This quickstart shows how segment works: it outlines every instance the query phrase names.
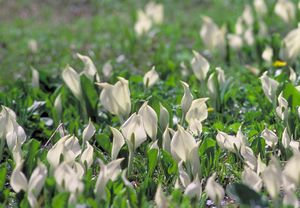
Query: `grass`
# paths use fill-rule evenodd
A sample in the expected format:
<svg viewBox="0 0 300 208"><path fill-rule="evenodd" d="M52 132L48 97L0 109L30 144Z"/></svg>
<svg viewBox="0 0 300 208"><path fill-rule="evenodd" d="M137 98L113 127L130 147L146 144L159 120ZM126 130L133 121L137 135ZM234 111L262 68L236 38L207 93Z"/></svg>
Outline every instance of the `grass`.
<svg viewBox="0 0 300 208"><path fill-rule="evenodd" d="M83 68L82 62L76 57L76 53L89 55L103 78L101 69L109 60L113 67L112 77L104 81L115 84L118 76L126 78L129 82L132 106L131 113L138 111L144 101L149 101L150 106L159 114L159 103L164 104L171 116L181 117L180 103L183 93L179 80L184 80L189 84L194 98L205 97L207 93L190 70L187 77L182 76L180 63L184 62L188 67L193 55L192 50L204 52L213 69L218 66L223 67L227 79L231 80L223 95L221 105L210 112L208 119L204 121L202 134L194 139L200 142L198 153L203 181L203 189L207 180L215 171L218 175L217 180L225 188L230 184L241 181L241 175L245 162L240 154L231 153L220 148L215 138L219 130L231 134L236 134L241 125L255 156L260 154L264 162L268 163L273 153L273 149L267 148L261 133L266 127L281 135L286 125L277 118L274 106L263 94L261 83L258 77L267 69L273 78L279 68L265 63L260 58L262 48L267 44L275 47L279 45L277 38L281 39L288 31L296 26L296 21L289 25L285 24L271 12L264 20L272 34L266 37L255 36L255 46L244 46L241 52L230 51L230 57L225 58L217 52L208 55L199 35L203 15L209 16L219 25L226 25L232 31L238 17L242 14L245 4L252 2L247 0L177 1L165 0L161 2L164 6L164 23L154 27L149 34L137 38L134 29L137 10L145 5L146 1L137 2L132 0L118 1L72 1L63 0L61 4L49 1L42 3L38 1L23 0L19 2L0 1L0 7L8 9L0 15L3 20L0 27L0 104L7 106L16 112L18 122L26 131L27 141L22 145L23 171L28 179L39 161L49 165L46 157L49 149L61 138L54 130L62 121L66 132L77 135L81 144L82 133L91 117L97 132L90 142L94 149L94 161L91 168L86 169L83 177L84 189L77 197L77 204L86 204L90 207L98 207L100 202L102 207L154 207L153 201L158 183L162 184L164 191L169 197L171 207L204 207L208 198L206 193L202 194L201 200L191 199L173 187L178 176L178 165L170 153L164 150L157 151L149 148L150 140L139 147L133 161L133 168L128 178L135 188L126 187L120 177L115 182L109 181L106 187L106 200L98 200L93 191L99 171L99 165L95 158L99 158L107 163L111 161L112 135L109 126L119 128L122 124L121 120L104 109L99 100L100 89L96 87L86 78L81 78L84 94L85 106L75 98L62 80L61 73L68 64L80 72ZM0 197L3 207L29 207L25 192L15 193L9 184L10 177L15 165L11 152L5 146L3 161L0 157ZM299 120L296 113L299 94L288 86L289 69L287 65L275 79L280 82L279 89L294 100L289 100L290 110L289 126L293 127L294 140L299 136ZM70 193L58 191L54 175L49 173L39 200L46 207L66 207ZM161 80L151 89L143 88L143 74L155 66ZM31 84L31 68L38 69L40 76L40 88L34 88ZM58 115L54 103L58 93L62 96L63 115ZM120 151L119 158L124 157L121 167L125 169L128 162L128 149L125 145ZM277 147L282 153L280 160L287 161L292 154L290 150L285 150L280 142ZM259 68L259 75L255 75L248 70L246 64ZM38 47L34 52L28 45L30 40L36 40ZM299 59L290 65L299 73ZM157 136L161 147L163 131L160 129ZM170 127L176 129L175 122L170 118ZM269 1L270 11L274 7L275 1ZM267 193L265 189L258 195L266 197ZM214 102L210 100L208 106L213 108ZM187 128L187 123L183 121L183 126ZM223 201L231 201L230 196Z"/></svg>

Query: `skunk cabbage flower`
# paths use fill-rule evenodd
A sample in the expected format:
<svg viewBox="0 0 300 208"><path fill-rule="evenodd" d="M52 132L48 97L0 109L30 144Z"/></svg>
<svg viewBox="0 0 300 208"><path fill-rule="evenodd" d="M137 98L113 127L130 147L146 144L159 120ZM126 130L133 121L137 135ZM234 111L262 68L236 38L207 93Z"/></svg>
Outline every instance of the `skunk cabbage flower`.
<svg viewBox="0 0 300 208"><path fill-rule="evenodd" d="M106 195L105 188L109 180L115 181L120 173L122 172L120 165L124 158L122 158L120 159L114 160L107 164L104 164L99 158L100 166L100 170L99 175L97 179L94 192L95 192L96 196L97 197L101 199L105 199Z"/></svg>
<svg viewBox="0 0 300 208"><path fill-rule="evenodd" d="M259 176L259 175L249 168L245 168L243 172L242 173L242 179L243 183L244 183L257 192L259 192L261 190L262 186L262 180Z"/></svg>
<svg viewBox="0 0 300 208"><path fill-rule="evenodd" d="M300 184L300 168L299 164L300 154L298 151L297 153L295 152L293 156L288 160L284 168L283 173L294 183L298 185Z"/></svg>
<svg viewBox="0 0 300 208"><path fill-rule="evenodd" d="M26 177L21 170L22 168L22 163L18 164L17 165L13 171L10 180L10 184L13 189L16 193L20 192L22 190L26 192L27 192L27 198L29 203L31 207L35 207L38 205L37 198L41 191L44 185L45 180L47 176L47 170L46 166L42 163L39 162L38 166L36 167L32 173L30 178L28 182Z"/></svg>
<svg viewBox="0 0 300 208"><path fill-rule="evenodd" d="M138 112L138 116L139 114L141 116L143 125L145 130L147 134L152 140L156 140L157 130L157 126L158 120L157 115L153 108L152 108L145 102L141 107Z"/></svg>
<svg viewBox="0 0 300 208"><path fill-rule="evenodd" d="M163 22L164 13L164 9L162 4L160 4L153 2L149 2L145 7L145 12L148 17L154 22L152 23L159 24Z"/></svg>
<svg viewBox="0 0 300 208"><path fill-rule="evenodd" d="M89 122L87 126L83 131L82 140L83 138L83 143L85 143L85 142L90 140L93 136L95 134L96 130L92 122L91 123L91 119L89 119Z"/></svg>
<svg viewBox="0 0 300 208"><path fill-rule="evenodd" d="M155 198L154 200L157 206L157 208L167 208L169 207L167 198L166 197L163 192L161 185L162 184L159 184L156 191Z"/></svg>
<svg viewBox="0 0 300 208"><path fill-rule="evenodd" d="M205 186L205 191L209 198L214 201L217 205L221 205L220 204L223 199L225 194L224 191L223 187L215 181L216 175L216 173L214 173L207 181L206 188Z"/></svg>
<svg viewBox="0 0 300 208"><path fill-rule="evenodd" d="M167 127L164 132L162 138L163 142L162 140L162 145L163 149L169 152L170 154L171 152L171 139L175 133L176 132L172 129Z"/></svg>
<svg viewBox="0 0 300 208"><path fill-rule="evenodd" d="M267 72L264 72L262 76L260 78L262 85L262 86L264 93L270 102L274 102L276 97L276 93L279 83L275 80L267 76Z"/></svg>
<svg viewBox="0 0 300 208"><path fill-rule="evenodd" d="M205 80L210 67L210 65L208 61L201 55L198 52L194 51L193 50L194 55L193 59L191 61L192 71L193 69L194 74L198 80L202 81Z"/></svg>
<svg viewBox="0 0 300 208"><path fill-rule="evenodd" d="M138 15L137 20L138 18L137 22L136 22L134 27L135 31L139 36L143 34L148 32L152 26L152 22L151 18L146 15L144 11L140 10L138 10Z"/></svg>
<svg viewBox="0 0 300 208"><path fill-rule="evenodd" d="M235 50L240 50L242 48L243 44L243 40L241 36L240 35L232 34L228 34L227 37L230 48L234 49Z"/></svg>
<svg viewBox="0 0 300 208"><path fill-rule="evenodd" d="M186 83L182 81L181 82L181 83L184 89L184 94L181 100L181 107L183 115L187 115L186 114L190 108L191 105L193 100L193 96L189 88L189 85Z"/></svg>
<svg viewBox="0 0 300 208"><path fill-rule="evenodd" d="M252 27L252 26L254 22L254 18L252 13L252 9L250 5L247 4L244 9L243 13L241 17L243 21L248 27Z"/></svg>
<svg viewBox="0 0 300 208"><path fill-rule="evenodd" d="M276 15L278 15L284 22L288 23L293 21L295 17L296 13L296 9L294 4L289 0L278 0L275 6L275 7L274 11Z"/></svg>
<svg viewBox="0 0 300 208"><path fill-rule="evenodd" d="M147 138L147 135L143 125L142 118L141 116L135 113L129 117L121 127L121 131L125 138L128 143L128 144L132 145L132 149L134 150L140 146Z"/></svg>
<svg viewBox="0 0 300 208"><path fill-rule="evenodd" d="M160 102L160 109L159 120L159 124L162 130L164 130L168 127L169 123L170 116L168 111Z"/></svg>
<svg viewBox="0 0 300 208"><path fill-rule="evenodd" d="M291 140L289 136L287 131L287 127L286 127L283 132L282 137L282 144L286 150L289 146L291 141Z"/></svg>
<svg viewBox="0 0 300 208"><path fill-rule="evenodd" d="M73 135L67 135L63 137L48 151L47 155L47 159L51 166L55 168L56 167L59 165L61 155L65 156L64 157L64 161L71 162L71 161L75 161L75 159L81 152L81 147L80 147L78 139Z"/></svg>
<svg viewBox="0 0 300 208"><path fill-rule="evenodd" d="M6 139L7 146L11 151L15 146L17 144L21 145L25 142L26 138L26 135L24 129L17 123L16 118L16 114L10 109L8 107L2 106L2 110L0 114L0 138L2 139Z"/></svg>
<svg viewBox="0 0 300 208"><path fill-rule="evenodd" d="M253 4L256 12L257 13L261 15L265 15L267 12L268 11L267 6L264 0L254 0Z"/></svg>
<svg viewBox="0 0 300 208"><path fill-rule="evenodd" d="M110 78L113 70L113 66L111 65L110 61L108 61L103 65L102 70L102 72L104 76L106 79Z"/></svg>
<svg viewBox="0 0 300 208"><path fill-rule="evenodd" d="M287 100L283 97L282 93L282 91L278 97L278 102L279 106L277 107L276 108L276 112L278 116L281 120L286 121L288 117L288 104Z"/></svg>
<svg viewBox="0 0 300 208"><path fill-rule="evenodd" d="M283 40L283 45L280 50L280 58L287 61L291 61L294 60L299 56L300 52L300 23L297 28L289 32Z"/></svg>
<svg viewBox="0 0 300 208"><path fill-rule="evenodd" d="M95 79L98 82L100 82L100 78L96 68L92 60L87 56L82 55L78 53L76 54L79 59L84 63L84 69L83 73L93 82Z"/></svg>
<svg viewBox="0 0 300 208"><path fill-rule="evenodd" d="M201 122L205 120L206 119L208 115L208 111L206 103L205 102L209 99L207 98L198 98L200 99L193 100L189 109L187 113L186 114L185 118L189 125L189 129L196 135L198 135L201 133L202 129L202 127Z"/></svg>
<svg viewBox="0 0 300 208"><path fill-rule="evenodd" d="M225 35L226 31L225 27L219 28L218 27L214 21L210 18L206 16L204 16L202 17L203 23L202 27L200 31L200 35L204 44L205 44L206 48L210 50L211 51L215 49L217 49L223 51L224 51L225 47Z"/></svg>
<svg viewBox="0 0 300 208"><path fill-rule="evenodd" d="M61 192L67 191L71 194L69 199L69 203L73 203L76 202L76 195L81 193L84 189L84 185L81 179L80 175L77 171L75 167L72 167L70 163L64 162L63 162L55 169L54 176L57 186L58 190Z"/></svg>
<svg viewBox="0 0 300 208"><path fill-rule="evenodd" d="M73 68L68 65L67 65L63 71L62 73L62 77L64 81L67 86L78 100L80 101L82 98L82 93L80 81L80 76Z"/></svg>
<svg viewBox="0 0 300 208"><path fill-rule="evenodd" d="M61 118L62 114L62 103L61 92L55 99L54 103L54 107L59 118Z"/></svg>
<svg viewBox="0 0 300 208"><path fill-rule="evenodd" d="M119 76L119 80L115 85L111 85L107 83L97 83L99 86L103 88L101 93L100 96L100 101L104 108L112 114L117 115L120 117L125 118L130 114L131 109L130 92L129 87L128 80L125 79Z"/></svg>
<svg viewBox="0 0 300 208"><path fill-rule="evenodd" d="M261 135L265 140L267 145L271 147L275 146L277 144L278 140L278 138L276 134L272 131L266 128L265 128L261 134Z"/></svg>
<svg viewBox="0 0 300 208"><path fill-rule="evenodd" d="M32 77L32 87L37 88L39 88L39 73L36 69L32 68L31 67Z"/></svg>
<svg viewBox="0 0 300 208"><path fill-rule="evenodd" d="M267 62L271 63L273 58L273 49L269 46L267 45L262 54L262 58Z"/></svg>
<svg viewBox="0 0 300 208"><path fill-rule="evenodd" d="M198 176L196 176L192 182L188 185L187 186L185 189L184 194L185 195L189 196L190 198L197 197L195 198L199 199L201 198L202 190L202 185L200 181Z"/></svg>
<svg viewBox="0 0 300 208"><path fill-rule="evenodd" d="M274 199L276 198L280 191L281 182L282 182L281 178L282 174L280 169L280 165L279 165L277 160L273 157L270 163L262 173L262 178L265 186L270 196Z"/></svg>
<svg viewBox="0 0 300 208"><path fill-rule="evenodd" d="M171 141L171 153L175 160L179 161L181 160L185 162L189 159L191 151L195 148L193 147L197 147L197 144L193 136L182 127L183 126L178 125L178 129L175 133Z"/></svg>
<svg viewBox="0 0 300 208"><path fill-rule="evenodd" d="M235 152L240 150L243 143L243 141L235 136L231 135L229 135L221 131L218 131L218 133L216 137L217 142L219 146L223 149L225 149L231 152ZM235 148L236 146L236 150Z"/></svg>
<svg viewBox="0 0 300 208"><path fill-rule="evenodd" d="M154 65L151 70L146 73L143 78L143 83L145 87L149 88L153 86L159 79L159 76L155 69Z"/></svg>
<svg viewBox="0 0 300 208"><path fill-rule="evenodd" d="M122 134L118 129L111 127L109 128L111 129L113 136L113 141L111 155L111 156L114 161L117 157L120 150L125 143L125 140Z"/></svg>
<svg viewBox="0 0 300 208"><path fill-rule="evenodd" d="M94 148L90 145L88 141L86 141L86 147L84 151L82 153L80 157L80 161L83 166L86 162L87 165L87 169L88 168L92 165L93 161L93 154Z"/></svg>
<svg viewBox="0 0 300 208"><path fill-rule="evenodd" d="M250 168L253 170L257 169L258 164L257 163L257 159L254 154L252 149L250 147L246 146L242 146L240 152L245 161L245 164Z"/></svg>

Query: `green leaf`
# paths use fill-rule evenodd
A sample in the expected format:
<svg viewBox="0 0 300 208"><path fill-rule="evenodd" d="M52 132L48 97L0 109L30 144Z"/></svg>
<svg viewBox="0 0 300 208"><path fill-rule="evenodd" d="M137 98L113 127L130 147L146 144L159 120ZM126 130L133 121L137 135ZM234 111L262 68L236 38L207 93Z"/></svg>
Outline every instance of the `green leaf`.
<svg viewBox="0 0 300 208"><path fill-rule="evenodd" d="M26 167L26 173L27 175L31 175L32 172L36 165L37 160L36 162L38 152L40 149L40 142L34 139L31 139L27 145L26 143L26 148L28 153L27 156L26 161L24 167L25 169Z"/></svg>
<svg viewBox="0 0 300 208"><path fill-rule="evenodd" d="M65 192L64 192L57 194L53 199L52 203L52 207L59 208L63 208L68 207L68 205L69 193Z"/></svg>
<svg viewBox="0 0 300 208"><path fill-rule="evenodd" d="M295 107L300 106L300 93L291 83L287 83L284 87L283 94L284 98L288 101L290 106L291 106L292 110L296 109L295 108Z"/></svg>
<svg viewBox="0 0 300 208"><path fill-rule="evenodd" d="M259 206L260 207L265 207L267 206L267 202L257 193L253 190L244 184L234 183L235 184L228 185L226 191L230 197L236 201L241 204L246 205L253 207Z"/></svg>
<svg viewBox="0 0 300 208"><path fill-rule="evenodd" d="M1 192L3 191L6 180L7 171L6 167L6 163L4 163L0 165L0 192Z"/></svg>
<svg viewBox="0 0 300 208"><path fill-rule="evenodd" d="M94 119L97 114L96 112L97 112L98 94L94 85L83 73L80 77L80 80L82 89L83 97L85 102L88 115L88 116L92 118L92 120L96 120Z"/></svg>
<svg viewBox="0 0 300 208"><path fill-rule="evenodd" d="M148 160L148 175L149 177L152 176L152 175L157 164L157 162L158 150L156 149L151 149L147 152Z"/></svg>

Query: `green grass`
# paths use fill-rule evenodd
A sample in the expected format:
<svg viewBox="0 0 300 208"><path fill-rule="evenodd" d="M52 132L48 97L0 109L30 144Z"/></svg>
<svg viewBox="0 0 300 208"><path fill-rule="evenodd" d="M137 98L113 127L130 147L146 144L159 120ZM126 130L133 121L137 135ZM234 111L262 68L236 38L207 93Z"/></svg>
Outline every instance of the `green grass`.
<svg viewBox="0 0 300 208"><path fill-rule="evenodd" d="M193 56L192 50L203 52L205 48L199 35L203 15L209 16L220 26L224 24L232 31L238 17L242 14L245 4L251 2L246 0L178 1L165 0L161 2L164 6L164 23L156 26L151 31L152 35L137 37L134 31L134 24L136 20L136 11L144 6L146 1L100 1L92 0L82 4L66 1L67 7L52 2L40 3L33 1L24 0L15 4L12 9L6 1L0 1L0 5L10 8L11 12L4 16L0 28L0 104L7 106L16 112L18 122L26 132L27 140L22 147L22 157L24 161L23 173L29 178L39 160L49 166L46 156L49 148L61 138L56 132L47 148L45 145L59 124L63 121L66 132L77 135L81 143L82 132L91 117L97 131L90 142L94 149L94 162L91 168L86 170L82 180L85 187L82 193L77 196L77 204L86 204L91 207L118 207L153 207L155 194L158 184L162 184L164 191L169 197L171 207L204 207L208 198L206 194L202 194L201 200L190 199L174 188L175 181L178 177L178 166L171 154L161 149L158 153L149 149L150 139L137 149L133 162L133 169L128 179L137 186L133 189L125 186L120 176L115 182L109 181L106 187L107 199L99 201L93 192L99 171L98 157L106 163L111 162L112 134L108 126L117 128L121 127L121 120L104 109L99 100L100 89L83 77L81 81L83 87L85 108L73 95L62 80L61 73L68 64L79 72L84 68L82 63L76 56L76 52L90 56L103 79L101 68L109 60L114 68L112 77L105 81L114 84L119 76L129 79L132 106L131 113L137 112L145 100L159 114L159 102L166 106L171 118L175 115L180 118L181 114L180 102L183 94L180 80L186 81L190 86L194 99L209 95L192 73L185 77L181 75L180 63L184 62L189 68L189 63ZM211 70L219 66L223 68L227 79L231 80L219 106L209 113L208 119L203 122L203 133L196 139L201 141L198 151L203 182L203 188L207 180L215 171L218 175L217 180L225 189L230 184L241 181L241 174L245 163L239 154L230 153L221 149L216 142L217 130L232 134L236 134L240 125L256 157L259 153L267 164L273 153L271 149L266 148L261 133L266 128L273 129L280 138L286 125L277 118L274 106L264 95L259 77L265 70L280 83L277 96L282 89L285 96L289 95L290 115L289 126L293 128L294 139L298 139L300 120L295 113L300 93L288 84L289 66L283 67L281 75L275 77L275 72L278 68L262 62L260 57L261 49L267 44L276 47L281 43L275 37L283 37L291 29L297 25L296 21L286 26L280 19L271 13L263 19L273 34L266 37L256 37L254 46L244 46L240 52L230 51L230 58L224 58L217 51L207 57L211 65ZM11 152L5 146L3 159L0 158L0 201L3 207L29 207L25 192L15 193L9 184L10 176L15 166ZM53 174L48 174L40 199L44 207L67 207L68 193L58 191ZM152 89L145 89L143 85L143 76L154 65L161 79ZM40 74L40 88L32 88L31 83L31 67L38 70ZM59 119L53 102L58 94L62 95L63 114ZM124 157L121 167L126 169L128 161L128 149L125 145L120 151L119 158ZM282 150L281 161L286 161L292 154L290 150L284 150L281 140L276 149ZM20 18L21 11L31 9L34 4L38 10L25 18ZM28 46L28 40L37 40L38 48L37 52L32 52ZM256 66L259 70L259 75L253 75L244 65ZM299 74L299 59L290 65ZM158 144L161 148L163 130L158 130ZM37 101L45 102L31 111L29 109ZM71 10L72 5L80 11L77 17ZM176 126L170 118L170 127L176 130ZM268 5L272 9L275 1L270 1ZM209 100L209 108L214 106L213 100ZM265 189L259 196L267 196ZM187 128L187 122L182 122L183 126Z"/></svg>

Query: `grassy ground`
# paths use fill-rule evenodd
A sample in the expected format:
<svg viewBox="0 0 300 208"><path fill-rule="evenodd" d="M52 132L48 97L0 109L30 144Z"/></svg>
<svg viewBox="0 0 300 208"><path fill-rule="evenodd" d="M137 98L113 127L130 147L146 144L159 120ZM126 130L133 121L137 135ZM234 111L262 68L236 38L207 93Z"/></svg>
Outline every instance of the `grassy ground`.
<svg viewBox="0 0 300 208"><path fill-rule="evenodd" d="M131 113L136 112L145 100L159 113L159 102L167 108L171 116L181 116L180 102L183 92L179 80L187 81L195 98L203 97L205 93L191 71L188 77L181 76L180 62L188 64L193 56L192 50L199 51L206 55L213 69L219 65L223 68L227 78L231 80L229 87L223 96L222 103L218 109L213 109L203 124L203 134L197 139L202 141L199 148L199 153L202 175L205 180L214 172L218 173L218 182L224 186L240 180L244 163L240 155L232 154L219 148L215 140L218 130L232 134L236 133L241 125L243 130L255 155L260 154L265 162L269 161L272 150L265 148L265 140L260 136L265 127L276 130L279 136L285 127L276 116L273 104L268 102L263 94L261 83L258 77L264 71L268 69L272 75L278 68L261 61L261 47L285 35L288 31L296 26L296 22L286 25L273 14L267 15L264 20L272 34L260 40L252 47L244 47L242 52L230 52L230 56L224 57L217 53L207 54L199 35L203 15L209 16L219 25L226 25L232 30L237 19L242 13L247 0L199 0L179 1L165 0L160 2L164 5L164 21L162 25L155 26L148 35L137 37L134 31L137 9L143 8L147 1L136 1L132 0L116 1L79 0L73 1L64 0L56 2L31 0L11 1L0 0L0 103L11 108L17 113L19 124L24 127L28 139L23 148L23 155L25 159L24 174L30 176L38 158L47 164L46 160L48 140L61 120L68 132L80 136L90 116L96 126L97 132L91 143L95 149L95 158L101 158L105 163L110 161L112 135L108 126L119 128L121 123L118 118L105 111L98 100L99 90L87 85L86 99L96 108L86 112L64 84L60 74L68 64L81 72L83 63L76 57L76 53L88 55L94 62L100 74L104 64L110 60L114 70L108 83L116 83L118 75L129 79L132 103ZM157 168L149 175L151 157L148 144L144 144L135 155L134 168L128 179L137 185L136 192L124 191L122 180L107 185L112 195L104 202L105 206L121 205L126 208L126 197L130 199L131 207L153 206L153 199L158 183L163 184L165 192L171 195L175 207L180 204L184 207L191 207L191 201L173 188L178 173L177 165L170 154L165 151L160 152ZM54 176L48 176L42 201L47 208L59 204L63 207L68 195L56 192ZM93 164L93 168L87 171L83 179L86 189L78 198L79 202L98 207L92 193L96 174L99 170L98 164ZM1 176L7 175L0 171L0 188L4 187L0 199L12 207L28 206L23 193L14 194L9 185L9 179L4 177L5 184L1 185ZM142 77L154 64L161 80L149 91L142 86ZM14 166L14 161L6 148L5 162L0 163L9 176ZM31 67L40 71L40 89L31 88ZM59 93L62 95L63 115L59 119L53 102ZM279 89L284 89L289 74L288 67L284 67L282 75L276 78L281 84ZM256 66L260 72L256 75L250 72L245 65ZM203 194L201 204L194 202L194 206L205 206L207 196ZM295 61L291 66L299 73L299 62ZM120 156L128 157L126 147L120 151ZM37 42L37 47L34 51L29 43L33 40ZM295 118L294 127L300 123L295 117L295 110L291 110ZM59 135L55 135L49 146L59 139ZM268 6L273 9L275 1L270 0ZM157 137L161 139L163 131L159 130ZM282 155L284 161L292 154ZM34 101L44 101L39 107ZM295 128L295 136L299 136L299 129ZM127 167L127 159L122 164L122 168ZM176 128L172 120L169 127ZM213 102L209 101L209 107L213 107Z"/></svg>

